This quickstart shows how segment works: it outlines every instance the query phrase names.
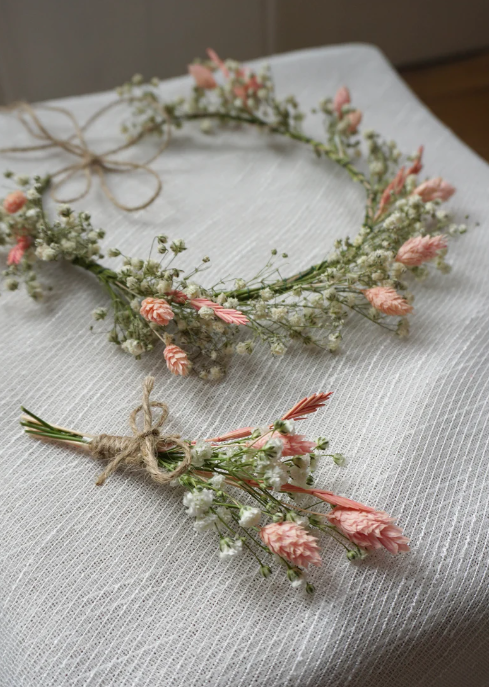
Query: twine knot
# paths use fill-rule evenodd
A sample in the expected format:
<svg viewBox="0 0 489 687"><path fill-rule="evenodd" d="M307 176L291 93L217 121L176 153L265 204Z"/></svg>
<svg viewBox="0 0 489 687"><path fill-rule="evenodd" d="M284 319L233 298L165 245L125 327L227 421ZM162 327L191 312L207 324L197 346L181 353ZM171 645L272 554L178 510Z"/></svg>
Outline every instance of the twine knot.
<svg viewBox="0 0 489 687"><path fill-rule="evenodd" d="M190 445L182 440L178 434L162 434L160 429L168 417L169 409L165 403L149 400L154 384L154 378L148 377L144 380L142 403L132 411L129 421L134 436L117 436L102 434L93 438L89 446L91 452L94 457L106 459L110 461L95 483L100 486L105 482L106 478L116 470L120 464L133 465L144 468L154 481L160 484L166 484L186 472L191 463L192 458ZM168 450L177 446L183 451L183 459L175 470L168 472L160 470L158 463L158 450ZM144 420L143 431L139 430L136 422L138 414L142 411ZM160 418L153 425L152 408L161 408Z"/></svg>
<svg viewBox="0 0 489 687"><path fill-rule="evenodd" d="M143 163L139 163L116 159L116 154L132 147L150 132L143 130L125 143L101 153L95 153L89 149L85 136L86 130L107 111L123 103L134 103L138 98L127 98L111 102L97 111L81 126L69 110L58 106L36 105L36 109L42 109L60 113L69 119L75 132L67 138L59 138L47 129L31 105L25 102L20 102L0 109L4 111L15 113L19 122L32 137L43 142L37 145L9 147L0 149L0 153L17 153L58 148L76 157L77 161L50 174L51 179L59 178L51 187L50 195L55 202L68 204L82 199L89 193L92 183L92 173L97 174L106 197L118 208L128 212L141 210L149 206L159 195L162 189L162 183L157 173L149 166L163 151L169 143L171 129L168 115L163 107L161 113L166 119L165 136L156 153ZM155 192L143 203L132 206L126 205L117 200L108 187L106 180L106 173L127 173L141 171L152 176L156 182ZM79 173L83 173L85 177L85 187L79 195L71 198L58 197L57 190Z"/></svg>

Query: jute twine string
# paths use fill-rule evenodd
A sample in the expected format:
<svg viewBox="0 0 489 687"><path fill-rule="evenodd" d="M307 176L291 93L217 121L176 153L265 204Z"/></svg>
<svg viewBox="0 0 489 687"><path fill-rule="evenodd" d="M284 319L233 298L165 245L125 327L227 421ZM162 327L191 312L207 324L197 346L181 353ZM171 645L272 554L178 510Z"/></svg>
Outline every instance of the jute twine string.
<svg viewBox="0 0 489 687"><path fill-rule="evenodd" d="M175 479L187 471L192 459L190 446L180 438L178 434L165 435L161 433L160 429L168 417L169 409L165 403L149 400L154 384L154 377L148 377L144 379L142 403L132 411L129 421L134 436L114 436L103 434L94 437L89 445L89 450L94 457L111 460L95 483L101 486L105 481L121 464L132 465L144 468L154 481L160 484L166 484ZM167 450L176 446L180 447L184 455L182 461L176 469L170 472L161 471L158 465L158 449ZM151 408L160 408L162 412L157 422L153 424ZM142 411L144 420L143 432L139 430L136 422L138 414Z"/></svg>
<svg viewBox="0 0 489 687"><path fill-rule="evenodd" d="M135 102L135 99L120 99L107 104L98 110L81 126L71 112L63 107L47 105L36 105L36 109L42 109L60 113L70 120L75 132L67 138L59 138L46 128L31 105L26 102L19 102L0 109L2 111L15 114L18 120L30 135L43 143L35 145L0 148L0 154L11 153L22 153L55 148L59 148L80 159L76 162L66 166L51 174L51 178L60 178L52 185L50 194L54 201L60 203L71 203L86 197L92 187L92 174L98 175L102 189L108 199L121 210L132 212L146 208L158 197L162 189L162 183L157 173L149 166L163 151L168 145L171 133L168 117L163 141L155 153L143 163L115 159L114 155L132 147L150 132L145 130L125 143L101 153L95 153L89 148L85 138L85 131L106 112L120 105ZM128 173L142 170L153 177L156 182L155 192L144 202L138 205L128 206L117 200L108 187L105 173ZM83 173L86 181L83 191L77 196L70 198L61 198L57 192L63 185L79 173Z"/></svg>

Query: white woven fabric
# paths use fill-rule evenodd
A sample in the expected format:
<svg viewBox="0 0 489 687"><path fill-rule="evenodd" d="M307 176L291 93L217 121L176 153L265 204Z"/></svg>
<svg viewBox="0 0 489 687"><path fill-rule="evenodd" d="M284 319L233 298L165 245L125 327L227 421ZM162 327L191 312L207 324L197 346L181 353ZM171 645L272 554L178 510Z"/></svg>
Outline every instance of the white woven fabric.
<svg viewBox="0 0 489 687"><path fill-rule="evenodd" d="M236 363L222 385L170 378L159 351L138 363L89 329L91 311L105 301L92 277L68 265L47 265L43 279L55 288L42 304L31 303L24 293L5 293L0 301L2 366L1 408L0 683L2 687L168 686L367 687L484 687L489 672L487 562L488 516L488 254L489 168L421 105L375 48L354 45L299 52L271 60L280 94L294 93L307 108L347 83L368 127L376 128L408 153L425 143L426 175L442 175L459 189L451 205L482 225L453 243L449 257L454 269L450 276L435 275L417 288L411 338L402 342L364 320L349 322L344 351L336 357L299 350L280 361L265 352ZM52 422L93 432L125 432L127 414L139 402L143 376L156 375L156 397L170 403L169 428L186 436L209 436L226 429L272 419L303 396L322 389L335 391L327 410L302 424L310 435L326 434L349 459L346 468L325 464L320 473L324 486L395 514L412 543L412 554L392 558L381 553L357 565L349 563L333 543L324 541L324 564L312 577L318 592L308 599L291 589L281 574L262 581L253 560L244 555L238 564L220 564L213 534L196 534L183 512L180 489L161 489L142 477L120 471L100 489L93 483L101 467L85 454L22 437L18 423L20 402ZM334 238L357 232L362 218L362 193L341 170L298 146L246 130L208 137L189 126L177 134L168 151L154 164L164 181L164 193L150 209L132 216L112 208L97 187L79 207L91 211L95 225L107 228L106 246L117 246L132 256L147 256L154 235L163 232L188 241L182 264L190 266L210 254L213 274L250 275L274 246L293 255L294 269L308 266L330 250ZM58 169L67 158L54 155L4 159L1 166L32 173ZM63 101L82 120L112 96L101 94ZM0 145L28 143L18 125L2 115ZM144 183L128 176L118 180L127 200L143 199ZM90 136L95 145L108 146L116 125L110 117ZM184 77L161 85L168 98L187 91L190 81ZM320 134L320 123L310 120L308 130Z"/></svg>

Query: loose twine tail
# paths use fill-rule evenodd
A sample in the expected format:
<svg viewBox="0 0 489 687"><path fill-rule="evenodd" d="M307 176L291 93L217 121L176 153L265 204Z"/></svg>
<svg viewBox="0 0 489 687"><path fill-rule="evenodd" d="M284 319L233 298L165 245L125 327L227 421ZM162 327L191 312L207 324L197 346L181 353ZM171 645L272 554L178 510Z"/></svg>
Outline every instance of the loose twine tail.
<svg viewBox="0 0 489 687"><path fill-rule="evenodd" d="M129 418L129 422L134 436L114 436L102 434L93 438L89 445L90 451L94 457L111 460L95 483L102 486L108 476L115 472L120 464L135 465L144 468L154 481L160 484L166 484L183 474L189 468L192 459L190 446L177 435L167 435L160 433L160 429L168 417L169 409L165 403L149 400L154 384L154 377L148 377L144 380L142 404L133 410ZM184 455L182 461L176 469L171 472L163 472L158 465L158 449L165 450L176 446L180 447ZM143 431L139 431L136 421L138 414L143 411L144 424ZM161 414L157 422L153 425L152 408L161 408Z"/></svg>
<svg viewBox="0 0 489 687"><path fill-rule="evenodd" d="M0 111L14 113L25 130L33 137L43 142L36 145L1 148L0 154L11 153L22 153L55 148L59 148L77 157L79 161L64 167L51 174L51 178L60 177L52 186L50 194L54 201L60 203L71 203L82 199L87 196L91 188L93 174L98 174L102 189L108 199L119 209L129 212L145 209L161 194L162 183L157 173L149 166L163 151L169 144L171 129L168 116L162 108L162 113L167 119L164 139L155 154L143 163L118 160L113 157L117 153L130 148L140 141L149 132L145 130L125 143L121 145L99 154L92 152L89 148L84 135L87 129L107 111L124 103L131 103L135 99L120 99L104 106L98 110L81 126L69 110L58 106L36 105L37 108L61 113L71 121L75 132L67 138L58 138L46 128L31 105L26 102L18 102L6 107L1 107ZM106 179L106 172L128 173L137 171L144 171L156 180L156 188L152 195L143 203L132 206L125 205L117 200L108 187ZM79 172L85 175L85 187L79 195L71 198L60 198L56 192Z"/></svg>

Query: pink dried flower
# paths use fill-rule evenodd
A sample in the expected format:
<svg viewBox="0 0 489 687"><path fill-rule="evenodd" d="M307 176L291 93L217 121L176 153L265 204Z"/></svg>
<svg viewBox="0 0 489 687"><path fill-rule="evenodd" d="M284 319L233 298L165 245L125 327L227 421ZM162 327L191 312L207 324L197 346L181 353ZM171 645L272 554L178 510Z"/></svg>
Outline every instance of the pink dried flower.
<svg viewBox="0 0 489 687"><path fill-rule="evenodd" d="M228 324L244 325L249 322L248 318L242 313L234 309L225 309L223 306L204 298L194 298L189 301L191 306L198 310L203 307L211 308L214 311L215 315Z"/></svg>
<svg viewBox="0 0 489 687"><path fill-rule="evenodd" d="M253 427L245 427L230 431L223 435L213 438L204 440L211 443L217 443L234 439L238 439L247 437L251 435L254 429Z"/></svg>
<svg viewBox="0 0 489 687"><path fill-rule="evenodd" d="M289 456L304 455L314 450L316 445L315 442L308 441L304 435L300 435L282 434L278 432L273 432L263 436L252 442L249 445L257 449L261 449L271 439L280 439L283 444L283 448L282 455L285 457Z"/></svg>
<svg viewBox="0 0 489 687"><path fill-rule="evenodd" d="M306 397L294 405L282 418L282 420L287 420L291 419L298 420L304 419L306 415L313 413L324 406L326 400L330 398L333 392L321 393L316 393L309 397Z"/></svg>
<svg viewBox="0 0 489 687"><path fill-rule="evenodd" d="M359 126L362 120L362 113L359 109L349 113L346 116L349 123L348 126L348 131L351 133L356 133Z"/></svg>
<svg viewBox="0 0 489 687"><path fill-rule="evenodd" d="M452 185L447 182L441 177L437 177L426 181L419 185L412 193L420 196L423 201L426 202L438 199L445 201L449 199L454 194L456 190Z"/></svg>
<svg viewBox="0 0 489 687"><path fill-rule="evenodd" d="M21 261L25 252L29 247L31 243L30 237L26 236L21 236L17 238L17 244L11 248L8 254L7 261L7 265L18 265Z"/></svg>
<svg viewBox="0 0 489 687"><path fill-rule="evenodd" d="M173 375L187 376L190 370L191 365L187 355L181 348L173 344L168 344L164 350L164 357L168 368Z"/></svg>
<svg viewBox="0 0 489 687"><path fill-rule="evenodd" d="M140 314L146 319L165 327L174 317L173 310L166 300L148 297L142 301L141 305Z"/></svg>
<svg viewBox="0 0 489 687"><path fill-rule="evenodd" d="M363 549L378 549L383 546L392 554L409 551L408 540L402 533L401 529L393 524L395 520L383 511L365 511L336 507L327 516L328 520L355 544Z"/></svg>
<svg viewBox="0 0 489 687"><path fill-rule="evenodd" d="M422 161L422 156L424 151L424 147L422 144L418 149L415 159L412 164L407 171L407 176L412 175L417 175L422 170L423 166Z"/></svg>
<svg viewBox="0 0 489 687"><path fill-rule="evenodd" d="M223 74L225 78L229 78L229 71L224 62L212 48L208 48L207 53L210 59L215 65L216 67L220 69Z"/></svg>
<svg viewBox="0 0 489 687"><path fill-rule="evenodd" d="M256 94L258 90L262 89L262 83L258 81L258 80L255 74L249 75L249 70L241 70L240 76L245 79L244 85L237 86L232 90L235 96L244 100L245 100L248 95L252 95Z"/></svg>
<svg viewBox="0 0 489 687"><path fill-rule="evenodd" d="M341 86L337 91L334 97L333 102L333 108L339 119L341 119L343 115L342 110L343 106L350 104L351 98L349 90L346 86Z"/></svg>
<svg viewBox="0 0 489 687"><path fill-rule="evenodd" d="M3 206L7 213L12 214L16 213L24 206L27 201L26 195L20 190L16 190L8 194L5 198L3 202Z"/></svg>
<svg viewBox="0 0 489 687"><path fill-rule="evenodd" d="M310 564L318 566L322 563L316 538L311 535L300 525L294 522L288 521L268 524L260 530L260 536L262 540L272 553L276 554L284 558L294 565L306 568Z"/></svg>
<svg viewBox="0 0 489 687"><path fill-rule="evenodd" d="M319 499L334 506L341 506L346 508L368 512L375 512L374 508L365 505L348 498L337 495L330 491L313 488L309 489L290 484L283 484L280 491L291 493L301 493L310 495L311 497Z"/></svg>
<svg viewBox="0 0 489 687"><path fill-rule="evenodd" d="M381 197L378 210L375 219L376 219L380 216L391 201L393 195L398 195L403 187L408 174L403 166L398 171L394 178L385 189Z"/></svg>
<svg viewBox="0 0 489 687"><path fill-rule="evenodd" d="M188 70L190 74L194 79L198 87L207 90L216 88L217 84L214 78L212 71L206 67L202 65L198 64L192 64L188 66Z"/></svg>
<svg viewBox="0 0 489 687"><path fill-rule="evenodd" d="M172 300L179 304L183 304L188 300L188 296L183 292L179 290L172 290L168 292L168 296L171 296Z"/></svg>
<svg viewBox="0 0 489 687"><path fill-rule="evenodd" d="M437 252L447 247L447 240L445 236L441 235L436 236L419 236L408 239L400 248L395 259L398 262L410 267L417 266L436 257Z"/></svg>
<svg viewBox="0 0 489 687"><path fill-rule="evenodd" d="M374 308L388 315L394 315L405 316L413 311L413 307L391 287L374 287L363 291L364 295Z"/></svg>

